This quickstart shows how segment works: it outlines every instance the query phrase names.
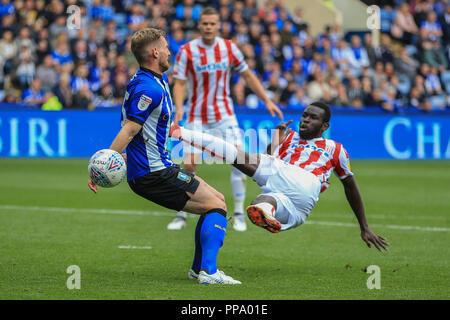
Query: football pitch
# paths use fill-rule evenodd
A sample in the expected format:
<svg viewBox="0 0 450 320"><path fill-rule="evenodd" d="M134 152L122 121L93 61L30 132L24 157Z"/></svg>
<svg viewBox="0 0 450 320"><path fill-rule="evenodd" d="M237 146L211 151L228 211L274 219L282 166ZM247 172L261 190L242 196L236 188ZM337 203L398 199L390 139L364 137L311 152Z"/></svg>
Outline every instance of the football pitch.
<svg viewBox="0 0 450 320"><path fill-rule="evenodd" d="M450 161L437 162L353 161L352 168L365 204L367 219L372 230L388 239L391 245L388 252L380 253L373 246L370 250L361 239L357 222L347 202L340 182L333 176L330 188L324 192L304 226L278 234L272 234L247 222L248 232L234 231L230 220L224 245L219 254L218 267L244 284L237 286L205 286L187 278L193 254L196 217L188 217L188 227L180 231L167 231L166 226L175 213L137 197L125 183L111 189L100 189L96 195L87 189L87 159L0 159L0 299L253 299L260 300L283 299L296 300L319 299L450 299ZM197 174L225 195L230 216L233 208L228 165L200 165ZM68 266L79 266L81 289L68 290ZM366 271L373 264L380 269L380 289L368 289L367 282L370 275ZM247 179L247 204L260 192L252 180Z"/></svg>

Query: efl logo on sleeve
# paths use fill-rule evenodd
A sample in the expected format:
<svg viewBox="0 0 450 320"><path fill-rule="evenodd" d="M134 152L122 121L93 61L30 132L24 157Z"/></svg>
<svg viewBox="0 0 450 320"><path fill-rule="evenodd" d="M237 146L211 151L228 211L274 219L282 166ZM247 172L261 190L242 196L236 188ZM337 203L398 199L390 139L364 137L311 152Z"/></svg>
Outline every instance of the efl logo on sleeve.
<svg viewBox="0 0 450 320"><path fill-rule="evenodd" d="M137 105L139 110L144 111L147 109L150 104L151 104L152 100L151 98L145 95L142 95L139 100L138 105Z"/></svg>

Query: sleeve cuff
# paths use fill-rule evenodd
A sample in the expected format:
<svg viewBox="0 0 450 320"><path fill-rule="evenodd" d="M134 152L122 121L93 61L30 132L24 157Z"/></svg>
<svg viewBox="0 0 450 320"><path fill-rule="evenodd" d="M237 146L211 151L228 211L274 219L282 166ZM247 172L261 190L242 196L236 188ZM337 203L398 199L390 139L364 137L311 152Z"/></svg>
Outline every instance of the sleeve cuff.
<svg viewBox="0 0 450 320"><path fill-rule="evenodd" d="M130 115L126 118L129 120L139 124L143 126L145 122L138 118Z"/></svg>

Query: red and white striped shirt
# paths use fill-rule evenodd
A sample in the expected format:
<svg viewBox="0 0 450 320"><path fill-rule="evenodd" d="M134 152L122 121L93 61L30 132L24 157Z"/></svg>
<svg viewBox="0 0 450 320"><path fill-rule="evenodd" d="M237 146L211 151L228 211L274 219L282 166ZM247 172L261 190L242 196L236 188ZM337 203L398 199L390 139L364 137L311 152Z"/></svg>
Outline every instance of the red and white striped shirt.
<svg viewBox="0 0 450 320"><path fill-rule="evenodd" d="M293 131L275 151L273 155L278 158L286 162L302 168L318 177L322 185L321 192L327 189L329 185L328 181L333 171L334 171L341 180L353 174L350 167L349 157L346 151L341 144L330 139L318 138L307 140L300 138L299 134Z"/></svg>
<svg viewBox="0 0 450 320"><path fill-rule="evenodd" d="M232 70L242 72L248 69L243 55L236 45L230 40L216 37L213 45L209 46L205 45L200 38L195 39L182 46L176 57L173 76L175 79L187 80L188 86L187 121L190 122L198 121L204 123L218 122L227 117L234 115L234 110L232 100L230 96L230 74Z"/></svg>

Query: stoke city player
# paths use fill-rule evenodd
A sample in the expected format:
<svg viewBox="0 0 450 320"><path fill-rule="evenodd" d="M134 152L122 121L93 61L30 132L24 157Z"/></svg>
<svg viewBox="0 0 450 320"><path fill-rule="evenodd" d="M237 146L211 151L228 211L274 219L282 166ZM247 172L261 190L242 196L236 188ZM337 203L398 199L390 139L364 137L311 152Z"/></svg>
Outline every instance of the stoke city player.
<svg viewBox="0 0 450 320"><path fill-rule="evenodd" d="M388 243L385 238L376 234L369 228L365 215L363 203L350 166L348 154L342 145L330 139L322 138L323 133L328 129L331 113L328 105L321 102L314 102L305 109L300 120L299 131L285 130L291 121L279 125L265 154L250 154L238 149L231 144L214 136L189 130L176 125L171 128L171 136L180 139L217 157L232 165L253 179L263 191L259 196L255 198L247 209L247 215L254 224L274 233L293 228L303 224L318 200L320 195L329 185L328 181L333 171L337 174L344 187L346 197L358 221L361 231L361 237L368 246L374 245L380 251L387 250Z"/></svg>

